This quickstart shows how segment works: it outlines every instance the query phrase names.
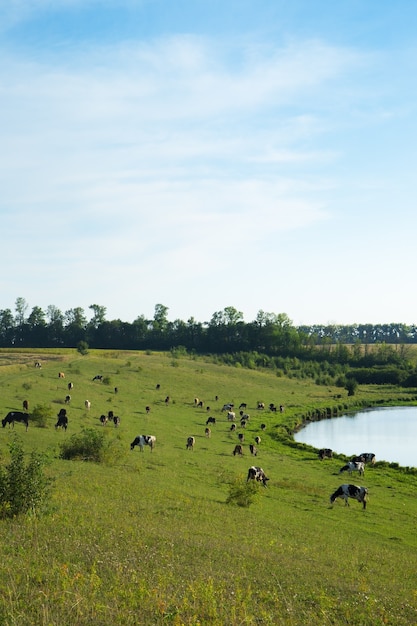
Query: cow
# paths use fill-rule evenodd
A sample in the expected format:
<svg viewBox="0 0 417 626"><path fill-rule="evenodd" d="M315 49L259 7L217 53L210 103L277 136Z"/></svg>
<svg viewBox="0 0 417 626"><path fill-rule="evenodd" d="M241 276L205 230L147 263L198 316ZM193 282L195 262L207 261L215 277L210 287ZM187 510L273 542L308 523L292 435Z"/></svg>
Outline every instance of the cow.
<svg viewBox="0 0 417 626"><path fill-rule="evenodd" d="M68 386L68 390L70 391L72 390L74 386L72 382L69 382L67 388Z"/></svg>
<svg viewBox="0 0 417 626"><path fill-rule="evenodd" d="M108 419L106 415L102 414L99 419L100 419L101 424L104 426L107 424Z"/></svg>
<svg viewBox="0 0 417 626"><path fill-rule="evenodd" d="M204 401L200 400L197 405L198 408L203 408L204 403L202 402Z"/></svg>
<svg viewBox="0 0 417 626"><path fill-rule="evenodd" d="M258 436L256 436L255 438L255 442L258 446L261 442L261 438Z"/></svg>
<svg viewBox="0 0 417 626"><path fill-rule="evenodd" d="M11 411L6 416L2 421L3 428L8 424L14 428L14 423L19 422L25 424L26 428L26 432L28 430L29 420L29 414L25 412Z"/></svg>
<svg viewBox="0 0 417 626"><path fill-rule="evenodd" d="M194 449L195 441L195 437L191 436L190 435L187 439L186 445L186 449L188 450L192 450Z"/></svg>
<svg viewBox="0 0 417 626"><path fill-rule="evenodd" d="M65 400L65 404L70 404L71 400L71 395L66 395Z"/></svg>
<svg viewBox="0 0 417 626"><path fill-rule="evenodd" d="M40 361L35 361L35 368L41 368L42 366Z"/></svg>
<svg viewBox="0 0 417 626"><path fill-rule="evenodd" d="M117 394L118 392L118 387L114 387L114 393Z"/></svg>
<svg viewBox="0 0 417 626"><path fill-rule="evenodd" d="M364 460L365 464L371 463L370 464L374 465L376 461L376 457L374 453L361 453L361 455L360 456L364 458Z"/></svg>
<svg viewBox="0 0 417 626"><path fill-rule="evenodd" d="M365 463L365 459L364 456L360 455L356 456L353 456L350 461L353 462L361 462Z"/></svg>
<svg viewBox="0 0 417 626"><path fill-rule="evenodd" d="M228 404L224 404L221 410L222 411L230 411L234 408L234 404L232 403L226 403Z"/></svg>
<svg viewBox="0 0 417 626"><path fill-rule="evenodd" d="M146 413L149 414L151 409L149 405L148 404L145 408Z"/></svg>
<svg viewBox="0 0 417 626"><path fill-rule="evenodd" d="M115 427L118 427L120 424L120 417L118 416L113 416L113 422Z"/></svg>
<svg viewBox="0 0 417 626"><path fill-rule="evenodd" d="M227 416L228 421L235 421L236 417L235 412L231 411L228 411Z"/></svg>
<svg viewBox="0 0 417 626"><path fill-rule="evenodd" d="M234 449L233 451L233 455L236 456L236 455L241 456L243 456L243 448L241 444L237 444Z"/></svg>
<svg viewBox="0 0 417 626"><path fill-rule="evenodd" d="M57 416L59 418L58 419L55 425L55 429L61 428L65 430L66 432L68 425L68 418L66 414L66 409L62 408L61 408Z"/></svg>
<svg viewBox="0 0 417 626"><path fill-rule="evenodd" d="M250 415L247 413L243 411L240 411L239 414L242 420L243 419L249 422L250 418Z"/></svg>
<svg viewBox="0 0 417 626"><path fill-rule="evenodd" d="M242 402L239 406L239 410L242 409L246 409L247 407L247 403Z"/></svg>
<svg viewBox="0 0 417 626"><path fill-rule="evenodd" d="M91 407L91 402L89 400L85 400L84 405L86 410L89 410Z"/></svg>
<svg viewBox="0 0 417 626"><path fill-rule="evenodd" d="M269 406L269 410L272 412L277 412L277 408L274 403L270 403Z"/></svg>
<svg viewBox="0 0 417 626"><path fill-rule="evenodd" d="M205 436L208 438L212 437L211 436L211 429L208 427L206 427L205 430Z"/></svg>
<svg viewBox="0 0 417 626"><path fill-rule="evenodd" d="M285 409L284 405L281 404L279 408L280 408L280 413L283 413Z"/></svg>
<svg viewBox="0 0 417 626"><path fill-rule="evenodd" d="M330 458L329 459L333 457L333 451L330 449L320 449L318 453L319 458L322 460L326 458Z"/></svg>
<svg viewBox="0 0 417 626"><path fill-rule="evenodd" d="M246 428L246 421L245 419L241 419L240 421L240 425L242 428Z"/></svg>
<svg viewBox="0 0 417 626"><path fill-rule="evenodd" d="M156 384L156 390L159 390L160 388L160 384Z"/></svg>
<svg viewBox="0 0 417 626"><path fill-rule="evenodd" d="M254 480L262 483L264 487L267 487L267 482L269 479L265 474L265 473L262 468L255 466L251 466L248 471L247 479L246 483L250 480Z"/></svg>
<svg viewBox="0 0 417 626"><path fill-rule="evenodd" d="M358 462L354 462L350 461L339 470L339 474L345 472L346 470L350 474L354 471L358 471L360 475L364 476L365 467L365 463L360 461Z"/></svg>
<svg viewBox="0 0 417 626"><path fill-rule="evenodd" d="M251 455L256 456L257 456L257 449L255 445L254 444L250 444L249 447Z"/></svg>
<svg viewBox="0 0 417 626"><path fill-rule="evenodd" d="M165 400L165 404L168 405L170 401L170 396L166 396Z"/></svg>
<svg viewBox="0 0 417 626"><path fill-rule="evenodd" d="M103 378L103 375L95 375L92 380L94 381L98 380L98 381L102 382Z"/></svg>
<svg viewBox="0 0 417 626"><path fill-rule="evenodd" d="M216 418L211 416L207 418L206 423L206 427L209 424L216 424Z"/></svg>
<svg viewBox="0 0 417 626"><path fill-rule="evenodd" d="M24 412L28 412L29 408L29 405L28 400L24 400L22 404Z"/></svg>
<svg viewBox="0 0 417 626"><path fill-rule="evenodd" d="M133 450L135 446L139 446L141 452L143 452L144 446L147 445L151 448L151 452L152 452L156 442L156 437L152 435L138 435L133 441L130 445L131 450Z"/></svg>
<svg viewBox="0 0 417 626"><path fill-rule="evenodd" d="M366 509L368 490L366 487L353 485L354 484L342 484L330 497L330 504L332 505L338 497L342 497L345 501L345 506L349 506L348 498L354 499L363 504L363 509Z"/></svg>
<svg viewBox="0 0 417 626"><path fill-rule="evenodd" d="M260 427L262 431L265 431L266 427L266 424L264 423L262 423Z"/></svg>
<svg viewBox="0 0 417 626"><path fill-rule="evenodd" d="M257 405L257 409L263 410L265 407L265 403L263 402L258 402Z"/></svg>
<svg viewBox="0 0 417 626"><path fill-rule="evenodd" d="M243 443L244 439L244 434L242 433L238 433L238 438L240 443Z"/></svg>
<svg viewBox="0 0 417 626"><path fill-rule="evenodd" d="M64 379L65 377L65 373L63 372L59 372L58 374L58 378L60 378Z"/></svg>
<svg viewBox="0 0 417 626"><path fill-rule="evenodd" d="M234 432L234 430L235 432L237 427L235 423L232 423L230 427L230 431Z"/></svg>

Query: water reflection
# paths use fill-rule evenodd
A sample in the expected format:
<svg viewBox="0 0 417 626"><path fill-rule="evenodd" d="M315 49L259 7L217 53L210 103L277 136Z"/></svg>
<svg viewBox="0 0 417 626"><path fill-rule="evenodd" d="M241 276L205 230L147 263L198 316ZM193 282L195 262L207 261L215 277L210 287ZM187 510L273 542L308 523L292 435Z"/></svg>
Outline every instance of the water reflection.
<svg viewBox="0 0 417 626"><path fill-rule="evenodd" d="M417 407L388 407L362 411L349 415L310 423L294 436L294 440L319 448L331 448L335 452L351 456L365 452L374 452L378 461L396 462L403 466L417 467Z"/></svg>

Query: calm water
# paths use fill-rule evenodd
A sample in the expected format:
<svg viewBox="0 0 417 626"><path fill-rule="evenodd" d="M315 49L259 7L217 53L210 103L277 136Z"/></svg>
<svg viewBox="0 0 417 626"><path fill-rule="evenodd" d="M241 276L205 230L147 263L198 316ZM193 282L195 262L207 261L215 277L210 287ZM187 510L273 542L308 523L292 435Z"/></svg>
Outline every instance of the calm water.
<svg viewBox="0 0 417 626"><path fill-rule="evenodd" d="M351 415L318 421L309 424L294 436L295 441L319 448L330 448L335 452L351 456L366 452L374 452L378 461L396 462L403 466L417 467L417 407L390 407L362 411Z"/></svg>

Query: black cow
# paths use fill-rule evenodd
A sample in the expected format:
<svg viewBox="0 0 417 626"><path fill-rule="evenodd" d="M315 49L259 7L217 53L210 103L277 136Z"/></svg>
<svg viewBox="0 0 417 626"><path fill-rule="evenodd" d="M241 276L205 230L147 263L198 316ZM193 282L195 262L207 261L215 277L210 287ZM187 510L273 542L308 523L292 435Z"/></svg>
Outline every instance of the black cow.
<svg viewBox="0 0 417 626"><path fill-rule="evenodd" d="M216 424L216 418L214 417L208 417L208 419L206 421L206 425L211 424Z"/></svg>
<svg viewBox="0 0 417 626"><path fill-rule="evenodd" d="M29 414L23 412L13 411L8 413L4 419L2 420L2 424L3 428L8 424L14 428L14 423L17 422L24 423L26 427L26 431L28 430L29 420Z"/></svg>
<svg viewBox="0 0 417 626"><path fill-rule="evenodd" d="M98 380L101 381L103 380L103 376L101 375L95 375L92 380L94 381Z"/></svg>
<svg viewBox="0 0 417 626"><path fill-rule="evenodd" d="M241 456L243 456L243 449L242 445L238 444L234 447L233 454L235 457L236 455Z"/></svg>
<svg viewBox="0 0 417 626"><path fill-rule="evenodd" d="M348 498L354 499L363 504L363 509L366 509L368 490L366 487L353 485L354 484L342 484L330 497L330 502L332 506L338 497L342 497L345 501L345 506L349 506Z"/></svg>
<svg viewBox="0 0 417 626"><path fill-rule="evenodd" d="M332 458L333 456L333 451L330 449L320 449L318 453L319 458L322 460L326 458Z"/></svg>
<svg viewBox="0 0 417 626"><path fill-rule="evenodd" d="M254 480L262 483L264 487L267 487L267 482L269 479L265 474L265 473L262 468L261 468L257 466L251 466L248 471L247 482L250 480Z"/></svg>
<svg viewBox="0 0 417 626"><path fill-rule="evenodd" d="M68 418L66 414L66 409L62 408L61 407L59 414L57 415L58 419L55 425L55 429L61 428L66 431L68 426Z"/></svg>

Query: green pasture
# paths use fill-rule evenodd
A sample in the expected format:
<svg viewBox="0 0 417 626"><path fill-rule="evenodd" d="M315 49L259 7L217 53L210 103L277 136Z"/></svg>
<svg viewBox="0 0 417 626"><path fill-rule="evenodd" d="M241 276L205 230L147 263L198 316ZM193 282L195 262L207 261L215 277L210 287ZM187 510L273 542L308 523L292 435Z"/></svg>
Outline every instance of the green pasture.
<svg viewBox="0 0 417 626"><path fill-rule="evenodd" d="M352 399L340 388L315 385L312 381L279 377L274 373L217 365L209 359L153 353L91 351L85 357L74 351L0 351L0 415L21 408L26 398L31 411L37 404L51 408L47 428L0 427L0 450L2 463L9 461L9 443L17 437L28 455L33 449L46 455L45 472L54 479L48 513L0 520L2 541L0 549L0 624L56 626L165 625L187 626L294 625L417 625L417 473L411 468L399 468L384 462L366 470L365 477L351 481L369 487L369 503L365 512L358 502L329 504L329 496L345 479L337 475L345 457L319 462L316 449L294 443L288 432L313 411L378 403L414 403L417 392L390 387L360 387ZM60 445L85 429L98 429L105 434L109 452L105 463L60 460ZM248 467L253 464L261 465L270 479L268 488L255 488L251 505L247 507L226 503L233 487L244 489ZM232 453L237 440L221 408L225 402L246 403L250 419L245 430L244 457L234 457ZM154 434L157 440L155 450L130 450L130 443L137 434ZM56 415L66 405L69 419L68 431L55 430ZM99 416L112 411L121 418L120 426L100 425ZM283 414L257 410L258 401L286 406ZM207 416L217 417L210 439L204 435ZM249 445L260 434L257 459L249 455ZM187 436L196 438L194 451L186 451ZM205 403L202 409L194 405L196 396ZM105 383L92 380L96 374L104 375ZM89 412L85 409L84 400L92 402ZM37 359L43 364L41 370L33 366ZM63 405L68 392L72 403Z"/></svg>

